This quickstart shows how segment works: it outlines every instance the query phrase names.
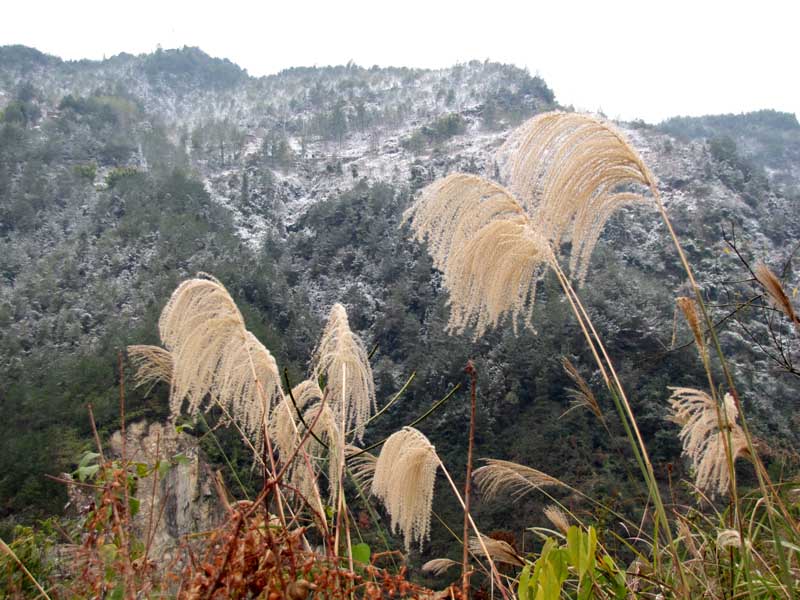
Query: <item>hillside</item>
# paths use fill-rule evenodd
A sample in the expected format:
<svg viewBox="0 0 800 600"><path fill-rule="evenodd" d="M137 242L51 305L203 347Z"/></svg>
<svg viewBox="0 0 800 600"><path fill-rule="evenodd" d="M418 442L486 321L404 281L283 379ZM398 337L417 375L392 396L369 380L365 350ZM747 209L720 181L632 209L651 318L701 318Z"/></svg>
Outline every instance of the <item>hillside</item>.
<svg viewBox="0 0 800 600"><path fill-rule="evenodd" d="M235 65L192 48L69 63L20 46L0 49L0 412L0 517L23 519L59 510L66 500L62 487L42 476L73 470L80 452L91 446L85 404L92 403L103 436L117 429L117 351L132 343L156 343L157 316L178 281L199 271L215 274L232 292L250 327L298 382L331 304L343 302L355 330L377 350L374 360L379 405L392 396L414 370L418 375L408 392L371 434L376 439L418 415L459 381L468 358L475 358L479 374L478 455L518 459L625 505L624 467L589 414L568 410L570 381L560 367L560 356L572 357L592 383L599 381L579 331L550 277L540 289L534 334L505 327L479 340L445 334L448 298L424 248L409 240L401 215L420 187L455 170L498 177L494 153L513 128L537 112L558 108L555 95L541 79L513 66L475 61L441 70L347 66L293 69L256 79ZM744 257L781 269L792 258L800 232L800 126L794 116L765 111L748 115L669 120L659 125L618 124L657 176L666 205L719 320L748 288L734 282L748 277L722 237L733 230ZM625 356L620 366L658 470L682 469L676 427L664 421L668 385L704 385L704 374L681 321L674 339L674 298L686 293L684 276L655 209L641 205L618 212L603 231L582 293L614 356ZM771 438L776 465L797 442L797 374L779 368L754 340L769 347L769 332L758 310L725 320L721 340L733 359L757 435ZM426 433L460 473L469 408L462 394L425 422ZM165 419L167 390L128 390L129 419ZM529 499L514 509L515 520L528 524L541 520L539 500ZM509 503L477 508L485 519L506 527ZM235 458L245 472L249 455L230 438ZM435 530L431 556L446 546L445 534ZM787 290L799 284L789 264ZM786 347L790 363L798 348Z"/></svg>

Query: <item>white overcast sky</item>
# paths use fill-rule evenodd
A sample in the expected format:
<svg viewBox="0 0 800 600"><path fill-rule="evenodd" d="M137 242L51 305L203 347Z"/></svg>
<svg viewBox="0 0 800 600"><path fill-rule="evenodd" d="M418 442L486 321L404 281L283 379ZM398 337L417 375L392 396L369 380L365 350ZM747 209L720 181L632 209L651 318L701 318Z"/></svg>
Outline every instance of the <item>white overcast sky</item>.
<svg viewBox="0 0 800 600"><path fill-rule="evenodd" d="M352 60L363 66L443 67L473 59L510 62L543 76L561 103L592 111L601 110L611 117L656 122L669 116L735 112L769 108L800 114L800 4L797 0L647 1L496 0L447 2L408 0L382 1L330 0L321 3L298 0L248 2L237 0L174 2L163 0L48 2L25 0L4 3L0 25L0 44L25 44L66 59L101 58L123 52L138 54L162 47L198 46L213 56L228 58L255 75L271 74L287 67L338 64Z"/></svg>

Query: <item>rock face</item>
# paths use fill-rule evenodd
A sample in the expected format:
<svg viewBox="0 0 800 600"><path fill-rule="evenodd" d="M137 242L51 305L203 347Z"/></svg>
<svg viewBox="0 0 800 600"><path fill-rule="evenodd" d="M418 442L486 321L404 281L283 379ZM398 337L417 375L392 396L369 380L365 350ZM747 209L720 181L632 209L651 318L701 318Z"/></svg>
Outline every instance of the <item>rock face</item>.
<svg viewBox="0 0 800 600"><path fill-rule="evenodd" d="M127 427L125 452L129 461L152 466L159 460L162 465L169 464L169 469L156 469L150 474L138 480L136 496L140 503L140 509L134 520L134 532L139 539L146 540L148 532L152 531L151 553L153 557L168 560L183 536L212 529L222 522L224 514L214 489L213 481L214 473L204 459L194 438L186 434L177 432L171 424L151 423L139 421ZM122 454L122 435L118 432L109 441L109 452L118 459Z"/></svg>

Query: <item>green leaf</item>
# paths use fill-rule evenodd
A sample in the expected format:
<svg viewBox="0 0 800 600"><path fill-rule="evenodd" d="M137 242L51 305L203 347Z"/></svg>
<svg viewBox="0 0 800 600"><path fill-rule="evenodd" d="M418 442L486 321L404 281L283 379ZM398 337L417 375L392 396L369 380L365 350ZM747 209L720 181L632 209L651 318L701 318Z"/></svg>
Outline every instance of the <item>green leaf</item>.
<svg viewBox="0 0 800 600"><path fill-rule="evenodd" d="M76 472L80 481L83 482L87 479L94 476L100 469L100 465L91 465L89 466L79 466Z"/></svg>
<svg viewBox="0 0 800 600"><path fill-rule="evenodd" d="M158 471L159 477L162 478L166 476L171 467L169 461L162 461L158 460L156 464L156 467Z"/></svg>
<svg viewBox="0 0 800 600"><path fill-rule="evenodd" d="M100 457L100 453L90 452L86 452L82 456L78 465L80 467L84 467L95 461L96 459Z"/></svg>
<svg viewBox="0 0 800 600"><path fill-rule="evenodd" d="M522 570L519 577L518 592L519 600L531 600L529 583L531 578L530 569L531 566L529 562Z"/></svg>
<svg viewBox="0 0 800 600"><path fill-rule="evenodd" d="M190 464L191 460L191 459L186 456L182 453L178 453L172 457L174 462L179 465L185 465Z"/></svg>
<svg viewBox="0 0 800 600"><path fill-rule="evenodd" d="M371 553L371 549L369 545L365 543L359 543L351 546L351 555L354 561L361 563L366 565L370 563Z"/></svg>
<svg viewBox="0 0 800 600"><path fill-rule="evenodd" d="M135 464L136 473L139 478L143 478L147 476L149 471L149 465L139 462Z"/></svg>
<svg viewBox="0 0 800 600"><path fill-rule="evenodd" d="M138 512L139 512L141 503L140 500L134 497L129 497L129 505L130 509L131 517L135 517Z"/></svg>

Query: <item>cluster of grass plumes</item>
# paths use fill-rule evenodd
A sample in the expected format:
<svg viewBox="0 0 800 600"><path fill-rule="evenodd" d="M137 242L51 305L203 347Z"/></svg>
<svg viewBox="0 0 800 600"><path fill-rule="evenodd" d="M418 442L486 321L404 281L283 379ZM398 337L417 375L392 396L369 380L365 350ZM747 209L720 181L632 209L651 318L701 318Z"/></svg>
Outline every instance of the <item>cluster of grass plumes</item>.
<svg viewBox="0 0 800 600"><path fill-rule="evenodd" d="M432 592L408 583L403 570L392 573L371 563L358 565L350 535L350 515L344 482L348 476L368 508L367 489L386 507L392 529L403 536L406 552L429 537L436 476L441 472L464 510L462 576L444 592L447 597L469 597L473 573L483 572L499 595L539 600L546 598L796 598L800 579L800 481L774 483L756 451L731 370L721 350L714 323L661 202L655 180L633 147L609 124L585 115L554 113L533 118L510 137L498 154L509 188L471 175L453 174L427 187L405 216L418 240L425 240L450 296L450 329L459 333L471 327L476 338L510 315L514 329L520 317L531 326L537 281L552 271L583 333L608 397L596 393L577 367L565 359L564 368L577 389L569 391L574 407L587 407L611 436L603 403L611 399L630 445L629 454L641 473L647 494L639 510L630 515L582 493L579 482L562 481L532 467L491 458L473 473L484 502L541 492L551 503L543 513L553 526L530 528L542 541L526 556L505 539L482 535L470 512L471 452L474 436L477 370L469 363L472 403L466 482L463 497L428 437L409 425L386 438L377 456L358 448L377 405L366 346L350 329L344 307L335 304L312 358L308 381L282 389L274 359L246 329L232 298L217 280L205 275L181 284L163 311L159 327L164 348L133 346L129 351L141 384L170 383L173 417L185 407L191 415L217 405L242 433L263 470L263 489L254 501L229 502L226 491L219 494L229 516L224 525L208 534L200 551L191 548L172 581L156 580L146 553L137 557L124 524L130 511L127 467L118 468L97 488L102 510L95 511L82 564L89 596L115 592L103 586L109 564L120 577L123 594L168 590L186 598L259 597L301 600L310 597L428 597ZM698 505L682 504L687 494L663 494L675 482L658 479L630 402L602 339L560 262L562 244L570 241L569 273L578 284L585 278L592 250L605 223L619 206L644 200L648 192L674 239L694 296L677 300L692 333L708 382L708 392L674 386L665 402L695 479L690 484ZM796 327L797 315L778 278L763 266L752 274L773 305ZM743 456L759 483L753 491L740 489L735 467ZM442 575L458 562L442 557L424 564L424 571ZM327 480L329 507L323 502L322 482ZM108 540L118 549L109 555Z"/></svg>
<svg viewBox="0 0 800 600"><path fill-rule="evenodd" d="M656 181L634 148L609 124L584 114L550 113L530 120L510 136L497 155L507 188L471 175L452 174L429 185L405 215L417 240L428 242L428 249L450 295L450 329L461 332L471 325L477 338L508 314L514 326L521 315L530 326L536 283L546 271L553 270L586 340L626 434L650 496L644 519L637 522L615 512L625 532L609 532L636 556L634 573L624 574L597 541L595 528L570 524L560 507L547 510L557 529L534 560L526 564L518 580L520 597L556 597L571 584L579 597L588 589L597 597L710 597L795 597L800 543L797 504L786 500L781 486L773 484L755 449L732 373L719 343L715 325L658 193ZM605 223L620 206L649 200L660 212L686 273L694 296L677 300L692 332L711 393L673 387L671 419L682 428L677 433L693 471L695 488L704 504L713 507L714 495L727 496L726 519L700 525L685 518L676 506L669 512L637 420L607 349L559 261L562 243L570 242L569 270L579 285L586 278L590 256ZM486 500L503 493L516 497L538 490L550 498L562 488L590 503L594 500L531 467L493 459L474 474ZM770 301L797 328L798 318L777 276L760 265L752 274ZM610 434L601 403L575 366L567 361L564 368L576 385L573 408L588 407ZM752 503L745 505L736 480L736 460L744 455L751 460L759 486ZM714 559L697 549L697 535L703 535L703 548L714 548ZM428 566L437 572L453 565L440 561ZM717 386L715 372L723 372L724 386ZM596 571L589 565L598 560Z"/></svg>

